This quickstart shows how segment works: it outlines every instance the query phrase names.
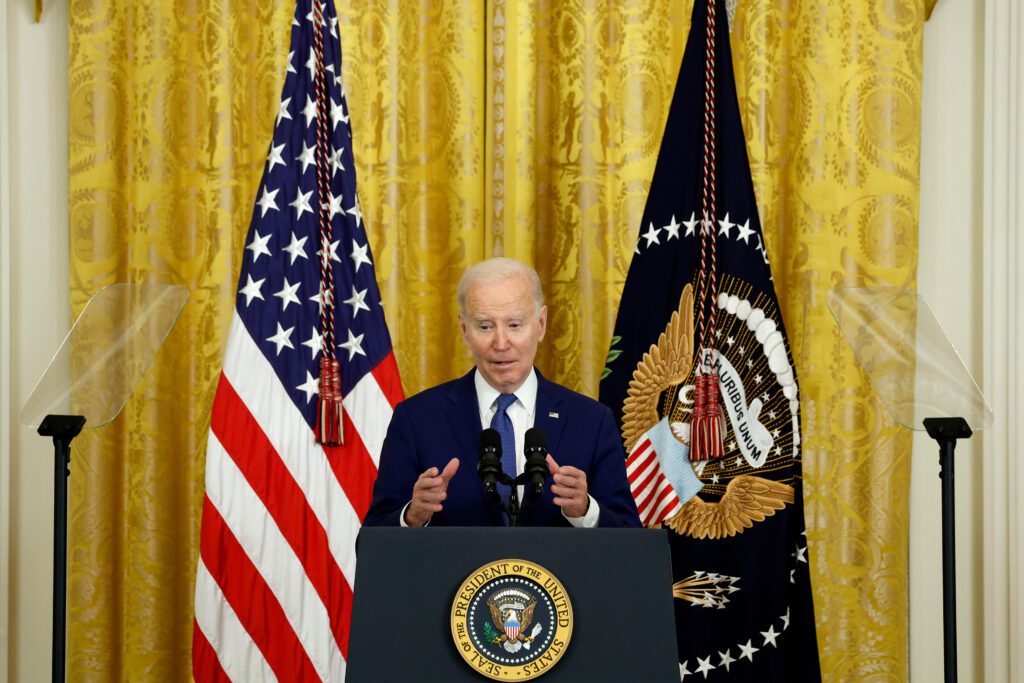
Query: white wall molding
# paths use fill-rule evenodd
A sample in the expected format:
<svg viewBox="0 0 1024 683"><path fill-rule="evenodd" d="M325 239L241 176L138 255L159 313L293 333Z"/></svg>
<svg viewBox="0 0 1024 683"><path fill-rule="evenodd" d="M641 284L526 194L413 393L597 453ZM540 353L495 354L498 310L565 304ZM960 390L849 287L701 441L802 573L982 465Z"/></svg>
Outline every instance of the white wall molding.
<svg viewBox="0 0 1024 683"><path fill-rule="evenodd" d="M921 186L917 284L968 370L982 383L983 368L982 309L982 199L983 193L984 5L971 0L941 0L924 28L921 127ZM934 655L943 638L942 583L941 499L936 442L922 432L915 432L910 489L909 599L910 683L932 683L943 680L943 660ZM983 673L982 520L982 440L976 438L957 444L955 501L958 646L959 680L981 683Z"/></svg>
<svg viewBox="0 0 1024 683"><path fill-rule="evenodd" d="M0 36L4 36L3 47L0 51L0 663L0 683L6 683L8 676L10 630L9 617L10 529L10 479L12 391L11 359L12 355L11 314L12 307L11 278L11 233L10 152L9 67L8 50L10 45L7 15L10 5L6 3L0 12Z"/></svg>
<svg viewBox="0 0 1024 683"><path fill-rule="evenodd" d="M53 445L20 422L20 407L67 331L69 322L68 145L68 3L46 2L42 21L36 24L30 1L7 2L0 11L7 15L2 50L7 72L0 72L6 91L7 139L0 154L10 166L7 180L9 223L9 259L4 263L11 287L3 311L9 321L9 406L3 417L10 421L0 439L9 449L9 483L2 495L9 507L8 531L7 658L1 665L10 681L43 681L51 679L50 645L52 625Z"/></svg>
<svg viewBox="0 0 1024 683"><path fill-rule="evenodd" d="M993 427L983 435L984 451L983 478L984 643L985 681L1024 682L1024 594L1024 504L1018 500L1024 493L1024 432L1024 363L1020 357L1024 335L1024 316L1019 307L1024 300L1024 176L1020 164L1024 154L1024 94L1019 81L1024 75L1024 17L1018 0L985 0L985 84L984 107L983 292L984 388L995 416Z"/></svg>

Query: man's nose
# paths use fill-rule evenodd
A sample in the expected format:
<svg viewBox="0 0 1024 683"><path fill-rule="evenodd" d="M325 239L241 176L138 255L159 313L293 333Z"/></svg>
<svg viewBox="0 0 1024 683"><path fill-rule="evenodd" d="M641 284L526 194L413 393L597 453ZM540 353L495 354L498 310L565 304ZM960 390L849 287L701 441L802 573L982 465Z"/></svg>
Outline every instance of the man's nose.
<svg viewBox="0 0 1024 683"><path fill-rule="evenodd" d="M503 328L497 327L494 339L495 343L495 347L500 349L507 348L509 340L508 332Z"/></svg>

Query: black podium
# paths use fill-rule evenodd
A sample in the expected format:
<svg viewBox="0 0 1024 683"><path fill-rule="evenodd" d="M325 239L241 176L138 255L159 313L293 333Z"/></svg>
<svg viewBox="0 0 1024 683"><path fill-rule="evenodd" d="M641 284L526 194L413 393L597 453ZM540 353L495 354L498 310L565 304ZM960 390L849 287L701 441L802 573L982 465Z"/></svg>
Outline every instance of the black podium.
<svg viewBox="0 0 1024 683"><path fill-rule="evenodd" d="M366 528L361 531L357 547L358 562L346 682L357 683L487 681L488 677L475 672L456 649L451 624L453 602L466 579L479 567L511 557L539 565L556 577L570 597L573 614L572 636L559 662L542 674L544 683L576 681L619 683L631 681L677 683L679 679L669 546L664 530L509 528L477 527L473 528ZM512 680L537 678L524 672Z"/></svg>

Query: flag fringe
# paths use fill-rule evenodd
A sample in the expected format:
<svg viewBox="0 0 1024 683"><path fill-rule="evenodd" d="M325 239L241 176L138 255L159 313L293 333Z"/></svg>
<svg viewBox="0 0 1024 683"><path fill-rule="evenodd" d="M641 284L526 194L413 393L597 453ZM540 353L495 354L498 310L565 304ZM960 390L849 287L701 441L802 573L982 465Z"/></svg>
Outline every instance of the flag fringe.
<svg viewBox="0 0 1024 683"><path fill-rule="evenodd" d="M724 416L720 401L720 392L717 374L701 374L696 378L695 403L691 427L691 460L697 461L718 459L724 457Z"/></svg>
<svg viewBox="0 0 1024 683"><path fill-rule="evenodd" d="M344 413L341 390L340 369L339 361L322 357L320 363L320 369L318 397L317 423L315 432L317 442L329 446L337 446L344 445Z"/></svg>

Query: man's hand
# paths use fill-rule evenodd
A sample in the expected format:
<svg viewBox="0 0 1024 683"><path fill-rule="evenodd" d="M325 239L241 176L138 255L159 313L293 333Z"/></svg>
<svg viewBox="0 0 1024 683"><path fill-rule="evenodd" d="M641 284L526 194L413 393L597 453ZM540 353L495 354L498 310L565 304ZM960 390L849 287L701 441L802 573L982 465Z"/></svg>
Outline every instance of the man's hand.
<svg viewBox="0 0 1024 683"><path fill-rule="evenodd" d="M452 458L439 475L437 467L433 467L422 473L414 485L412 499L405 512L405 523L411 527L422 527L430 520L433 514L442 511L442 503L447 497L446 491L449 482L458 469L460 462L457 458Z"/></svg>
<svg viewBox="0 0 1024 683"><path fill-rule="evenodd" d="M577 468L569 466L559 466L552 456L548 453L547 461L553 482L551 488L554 497L553 502L562 508L563 514L567 517L579 518L585 516L589 508L590 502L586 474Z"/></svg>

